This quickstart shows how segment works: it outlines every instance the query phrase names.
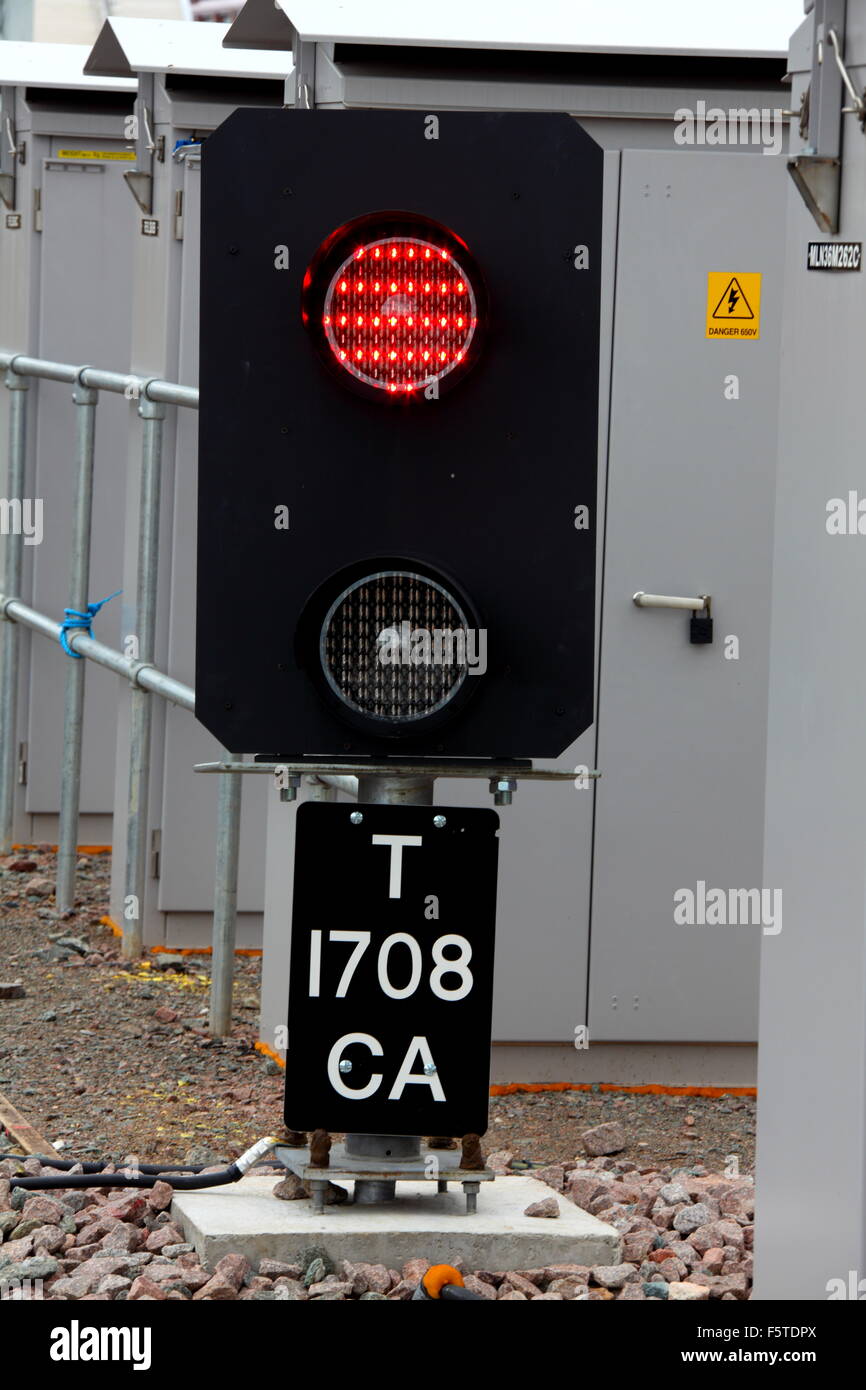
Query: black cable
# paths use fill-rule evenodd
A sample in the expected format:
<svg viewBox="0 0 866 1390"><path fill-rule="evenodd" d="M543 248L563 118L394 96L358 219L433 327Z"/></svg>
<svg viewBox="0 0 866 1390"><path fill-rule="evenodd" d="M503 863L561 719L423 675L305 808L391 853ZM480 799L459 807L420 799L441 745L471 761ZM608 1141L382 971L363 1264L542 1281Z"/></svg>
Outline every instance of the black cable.
<svg viewBox="0 0 866 1390"><path fill-rule="evenodd" d="M44 1176L11 1177L9 1181L12 1188L22 1188L28 1190L40 1190L84 1188L153 1188L160 1179L159 1173L145 1173L139 1170L135 1175L119 1172L108 1174L103 1172L75 1174L60 1174ZM180 1176L165 1179L171 1187L180 1190L188 1190L228 1184L239 1180L244 1173L235 1162L227 1167L204 1175Z"/></svg>
<svg viewBox="0 0 866 1390"><path fill-rule="evenodd" d="M0 1160L9 1159L22 1161L26 1158L35 1158L44 1166L66 1171L78 1165L78 1161L61 1159L46 1155L32 1154L23 1155L11 1153L0 1153ZM201 1173L205 1165L164 1164L158 1165L141 1163L137 1165L137 1169L141 1174L182 1173ZM106 1164L102 1162L80 1162L84 1175L104 1172Z"/></svg>

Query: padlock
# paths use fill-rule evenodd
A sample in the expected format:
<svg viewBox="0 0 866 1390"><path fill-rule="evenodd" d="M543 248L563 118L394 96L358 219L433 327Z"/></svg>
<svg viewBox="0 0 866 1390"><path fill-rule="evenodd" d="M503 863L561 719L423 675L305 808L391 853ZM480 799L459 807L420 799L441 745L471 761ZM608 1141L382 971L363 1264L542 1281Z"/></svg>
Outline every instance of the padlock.
<svg viewBox="0 0 866 1390"><path fill-rule="evenodd" d="M691 644L710 644L713 640L713 620L710 613L710 600L708 596L701 595L705 600L705 605L701 614L694 613L690 620L689 639Z"/></svg>

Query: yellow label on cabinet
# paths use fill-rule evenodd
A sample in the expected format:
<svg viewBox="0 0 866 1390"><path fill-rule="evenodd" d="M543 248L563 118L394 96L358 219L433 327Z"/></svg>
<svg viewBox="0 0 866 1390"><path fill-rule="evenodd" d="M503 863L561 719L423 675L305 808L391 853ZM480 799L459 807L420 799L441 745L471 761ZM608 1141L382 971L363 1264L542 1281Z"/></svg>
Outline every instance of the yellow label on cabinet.
<svg viewBox="0 0 866 1390"><path fill-rule="evenodd" d="M706 337L726 339L755 339L759 338L760 316L761 273L709 272L707 288Z"/></svg>

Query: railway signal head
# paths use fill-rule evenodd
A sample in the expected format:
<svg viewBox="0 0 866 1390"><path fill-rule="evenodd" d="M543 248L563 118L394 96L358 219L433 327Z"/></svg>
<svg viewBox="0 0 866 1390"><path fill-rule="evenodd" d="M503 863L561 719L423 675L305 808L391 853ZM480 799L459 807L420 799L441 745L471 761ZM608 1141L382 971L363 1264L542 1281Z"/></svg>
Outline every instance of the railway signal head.
<svg viewBox="0 0 866 1390"><path fill-rule="evenodd" d="M204 146L197 672L197 716L235 753L530 758L562 752L592 720L602 152L573 119L565 115L243 110L232 115Z"/></svg>

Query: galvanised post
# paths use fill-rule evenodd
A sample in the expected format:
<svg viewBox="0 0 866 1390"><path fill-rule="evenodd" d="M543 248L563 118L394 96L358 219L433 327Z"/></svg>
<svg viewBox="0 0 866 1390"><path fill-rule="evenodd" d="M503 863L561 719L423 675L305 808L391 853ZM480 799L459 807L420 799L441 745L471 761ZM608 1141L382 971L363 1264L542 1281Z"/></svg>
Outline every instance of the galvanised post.
<svg viewBox="0 0 866 1390"><path fill-rule="evenodd" d="M237 889L242 777L228 771L219 777L218 798L218 819L216 843L216 866L212 939L212 971L209 1018L209 1030L216 1036L227 1036L231 1029L231 1017L237 906ZM228 751L225 755L227 761L233 761Z"/></svg>
<svg viewBox="0 0 866 1390"><path fill-rule="evenodd" d="M132 689L130 705L129 768L126 843L123 957L128 958L140 957L143 947L143 912L146 882L147 850L147 828L152 718L152 701L149 692L137 686ZM139 522L139 543L136 594L136 633L139 661L146 664L154 663L163 426L166 407L148 397L148 382L143 389L138 412L143 421Z"/></svg>
<svg viewBox="0 0 866 1390"><path fill-rule="evenodd" d="M81 777L84 700L87 662L83 659L68 658L66 671L63 750L56 887L56 903L58 911L63 912L74 907ZM77 466L69 588L69 608L83 613L88 602L91 538L96 407L98 400L98 391L82 384L82 368L73 391L73 400L76 406Z"/></svg>
<svg viewBox="0 0 866 1390"><path fill-rule="evenodd" d="M433 804L434 777L412 776L364 775L359 772L357 801L359 806L363 804L410 805L429 806ZM370 1158L373 1167L376 1159L389 1154L393 1157L408 1158L418 1157L421 1151L421 1138L417 1136L395 1136L364 1134L346 1134L346 1153L353 1156ZM396 1185L392 1179L364 1179L355 1181L354 1200L357 1204L374 1204L394 1198Z"/></svg>
<svg viewBox="0 0 866 1390"><path fill-rule="evenodd" d="M15 793L17 770L17 714L19 633L15 623L7 621L3 629L2 654L2 674L0 678L0 852L7 853L11 848L14 836ZM16 373L11 362L5 375L5 385L11 394L9 420L9 453L6 488L8 502L13 507L16 500L22 509L25 474L27 380ZM10 526L6 541L4 576L4 591L9 597L19 597L22 583L23 559L23 527Z"/></svg>

